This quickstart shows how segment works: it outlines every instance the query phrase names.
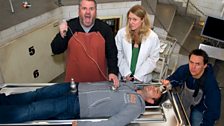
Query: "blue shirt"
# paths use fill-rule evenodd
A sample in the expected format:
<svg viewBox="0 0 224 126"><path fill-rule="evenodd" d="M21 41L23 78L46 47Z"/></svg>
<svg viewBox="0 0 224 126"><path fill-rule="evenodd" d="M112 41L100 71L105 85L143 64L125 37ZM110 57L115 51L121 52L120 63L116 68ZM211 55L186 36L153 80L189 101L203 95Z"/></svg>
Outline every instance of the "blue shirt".
<svg viewBox="0 0 224 126"><path fill-rule="evenodd" d="M203 112L203 118L202 125L205 126L213 126L216 120L219 119L220 115L221 107L221 94L219 89L218 84L215 77L213 73L212 67L210 64L205 68L204 75L205 79L203 82L202 91L203 89L203 97L199 104L195 106L195 109L200 110L198 111ZM196 79L192 77L189 70L189 66L190 65L186 64L181 66L171 75L166 79L170 80L171 84L173 87L181 85L185 83L186 82L187 87L191 89L195 89L195 81Z"/></svg>

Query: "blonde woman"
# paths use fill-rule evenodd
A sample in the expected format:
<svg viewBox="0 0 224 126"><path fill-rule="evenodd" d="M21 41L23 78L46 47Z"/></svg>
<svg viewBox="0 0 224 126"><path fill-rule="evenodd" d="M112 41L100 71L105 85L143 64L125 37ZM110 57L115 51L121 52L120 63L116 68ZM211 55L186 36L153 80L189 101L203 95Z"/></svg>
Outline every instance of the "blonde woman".
<svg viewBox="0 0 224 126"><path fill-rule="evenodd" d="M123 28L119 30L115 38L116 44L118 51L118 63L119 71L122 77L127 80L130 81L136 80L142 82L147 83L151 81L152 77L152 72L155 68L156 66L156 62L157 62L159 58L160 42L157 34L150 29L150 26L149 17L146 11L143 7L139 5L136 5L131 8L130 9L127 14L127 18L126 27Z"/></svg>

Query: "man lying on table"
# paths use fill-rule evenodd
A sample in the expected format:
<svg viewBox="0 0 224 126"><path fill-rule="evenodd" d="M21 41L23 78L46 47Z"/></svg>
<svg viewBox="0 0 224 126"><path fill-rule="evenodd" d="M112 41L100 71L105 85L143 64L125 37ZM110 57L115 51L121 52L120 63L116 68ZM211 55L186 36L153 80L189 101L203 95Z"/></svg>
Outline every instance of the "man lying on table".
<svg viewBox="0 0 224 126"><path fill-rule="evenodd" d="M77 87L76 93L71 90L71 83L63 83L45 87L30 92L18 94L12 94L7 96L4 94L0 94L0 123L17 123L34 120L67 119L94 118L108 117L108 120L101 121L97 122L79 121L78 122L74 121L72 125L85 126L96 126L123 126L138 118L140 114L144 112L145 108L145 101L149 103L153 104L156 99L160 98L161 93L158 87L152 86L146 86L141 89L137 90L137 88L134 84L130 83L121 83L119 88L115 90L112 90L112 84L109 82L100 82L96 83L80 83Z"/></svg>

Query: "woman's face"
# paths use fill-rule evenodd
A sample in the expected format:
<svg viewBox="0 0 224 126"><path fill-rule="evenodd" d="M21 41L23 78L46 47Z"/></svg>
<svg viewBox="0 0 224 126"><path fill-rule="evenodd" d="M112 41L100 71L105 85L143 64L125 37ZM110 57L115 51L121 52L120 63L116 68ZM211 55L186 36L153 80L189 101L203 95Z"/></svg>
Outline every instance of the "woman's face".
<svg viewBox="0 0 224 126"><path fill-rule="evenodd" d="M129 28L134 31L140 29L141 25L142 25L143 21L141 18L130 12L128 16L128 18Z"/></svg>

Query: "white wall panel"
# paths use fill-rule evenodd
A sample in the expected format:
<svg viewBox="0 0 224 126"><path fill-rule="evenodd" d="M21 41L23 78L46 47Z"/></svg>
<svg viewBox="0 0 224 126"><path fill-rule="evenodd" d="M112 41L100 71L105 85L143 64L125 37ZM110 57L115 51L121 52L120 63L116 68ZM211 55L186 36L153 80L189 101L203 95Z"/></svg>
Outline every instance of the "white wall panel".
<svg viewBox="0 0 224 126"><path fill-rule="evenodd" d="M50 24L23 36L17 39L12 41L5 45L1 47L0 48L0 61L1 71L5 82L14 82L18 83L35 82L48 82L59 75L63 72L64 72L64 62L63 55L55 56L51 56L52 54L50 44L53 38L58 31L58 27L54 27L54 23ZM35 77L34 77L34 73L36 73L35 75L39 75ZM32 55L29 54L31 53Z"/></svg>

